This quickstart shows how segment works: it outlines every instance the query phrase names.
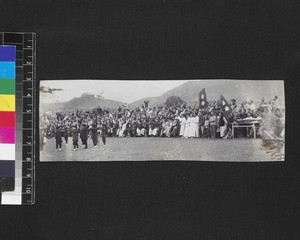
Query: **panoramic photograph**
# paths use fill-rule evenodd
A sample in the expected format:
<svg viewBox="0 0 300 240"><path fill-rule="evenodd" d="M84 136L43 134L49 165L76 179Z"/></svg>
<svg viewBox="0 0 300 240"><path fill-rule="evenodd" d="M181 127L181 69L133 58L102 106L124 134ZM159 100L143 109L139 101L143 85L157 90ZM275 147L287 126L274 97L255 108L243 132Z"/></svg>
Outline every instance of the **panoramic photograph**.
<svg viewBox="0 0 300 240"><path fill-rule="evenodd" d="M44 80L40 81L39 94L40 103L39 108L39 139L40 161L141 161L202 161L241 162L285 161L285 113L284 80L232 80L228 79L186 80L71 80Z"/></svg>

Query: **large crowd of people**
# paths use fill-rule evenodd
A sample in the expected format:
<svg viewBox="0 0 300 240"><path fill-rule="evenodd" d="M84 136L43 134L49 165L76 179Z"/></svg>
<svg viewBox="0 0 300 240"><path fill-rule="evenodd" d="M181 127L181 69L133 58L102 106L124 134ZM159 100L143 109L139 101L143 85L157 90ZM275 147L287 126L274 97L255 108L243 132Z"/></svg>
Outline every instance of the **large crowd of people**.
<svg viewBox="0 0 300 240"><path fill-rule="evenodd" d="M243 120L251 120L255 119L263 122L265 115L273 116L272 123L269 127L278 137L283 135L284 127L283 119L284 112L279 103L278 97L276 95L273 100L266 102L263 98L257 107L252 100L244 101L238 104L235 99L231 99L228 104L230 108L230 114L225 114L221 104L221 100L209 101L206 108L200 108L196 106L190 106L184 103L175 103L171 106L149 106L147 99L141 107L131 107L126 104L114 110L104 109L100 107L90 110L76 110L72 112L57 112L47 111L42 114L40 120L40 147L42 151L45 139L56 138L56 149L61 151L63 141L68 145L69 138L72 137L73 150L79 149L79 137L84 148L88 148L88 141L92 141L94 147L98 146L99 137L101 137L104 147L106 143L106 137L151 137L182 138L195 138L228 139L232 138L231 123ZM236 136L241 137L250 137L253 133L253 129L248 130L242 129L235 132Z"/></svg>

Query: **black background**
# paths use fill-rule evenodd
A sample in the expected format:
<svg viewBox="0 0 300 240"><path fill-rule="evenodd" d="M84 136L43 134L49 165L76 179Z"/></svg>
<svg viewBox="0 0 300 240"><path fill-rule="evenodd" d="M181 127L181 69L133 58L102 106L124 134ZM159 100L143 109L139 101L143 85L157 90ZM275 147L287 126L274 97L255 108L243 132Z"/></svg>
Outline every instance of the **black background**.
<svg viewBox="0 0 300 240"><path fill-rule="evenodd" d="M299 210L299 176L298 159L299 91L298 79L300 64L299 14L300 7L297 1L293 4L287 1L227 1L223 0L189 1L113 1L61 1L51 0L37 1L12 0L1 1L0 16L0 31L33 31L37 33L37 79L70 79L74 78L117 79L189 79L212 78L255 79L285 79L287 117L286 148L286 162L276 163L218 163L196 162L108 162L86 163L42 163L36 162L36 204L32 206L0 206L0 239L131 239L274 239L299 239Z"/></svg>

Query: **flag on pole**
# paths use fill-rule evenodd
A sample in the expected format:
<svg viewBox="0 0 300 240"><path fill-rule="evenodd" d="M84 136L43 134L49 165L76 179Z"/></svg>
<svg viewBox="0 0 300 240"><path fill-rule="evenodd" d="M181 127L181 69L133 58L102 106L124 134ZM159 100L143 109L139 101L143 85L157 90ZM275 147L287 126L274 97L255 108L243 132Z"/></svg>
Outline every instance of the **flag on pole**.
<svg viewBox="0 0 300 240"><path fill-rule="evenodd" d="M206 95L205 88L203 88L199 93L199 108L207 108L208 106L207 96Z"/></svg>
<svg viewBox="0 0 300 240"><path fill-rule="evenodd" d="M225 117L226 117L230 116L232 112L232 108L231 107L227 101L222 94L220 98L221 102L221 108Z"/></svg>

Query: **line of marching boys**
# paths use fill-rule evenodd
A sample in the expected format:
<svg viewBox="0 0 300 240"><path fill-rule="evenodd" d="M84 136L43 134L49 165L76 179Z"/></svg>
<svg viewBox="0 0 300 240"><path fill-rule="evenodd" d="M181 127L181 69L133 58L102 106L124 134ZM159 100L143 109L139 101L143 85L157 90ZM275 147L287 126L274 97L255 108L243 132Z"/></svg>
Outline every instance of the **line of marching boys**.
<svg viewBox="0 0 300 240"><path fill-rule="evenodd" d="M60 152L62 148L63 139L64 137L66 145L68 145L68 139L71 134L72 137L73 151L75 151L79 148L79 144L78 143L80 137L82 144L86 150L88 147L88 142L87 142L89 137L92 139L93 145L96 149L98 146L98 135L102 136L101 137L104 148L105 150L106 142L107 130L107 126L105 122L103 121L100 128L94 123L89 127L88 125L84 124L82 124L82 126L78 128L77 125L74 125L70 128L66 126L56 126L56 130L54 134L54 135L56 142L56 150L57 148Z"/></svg>

